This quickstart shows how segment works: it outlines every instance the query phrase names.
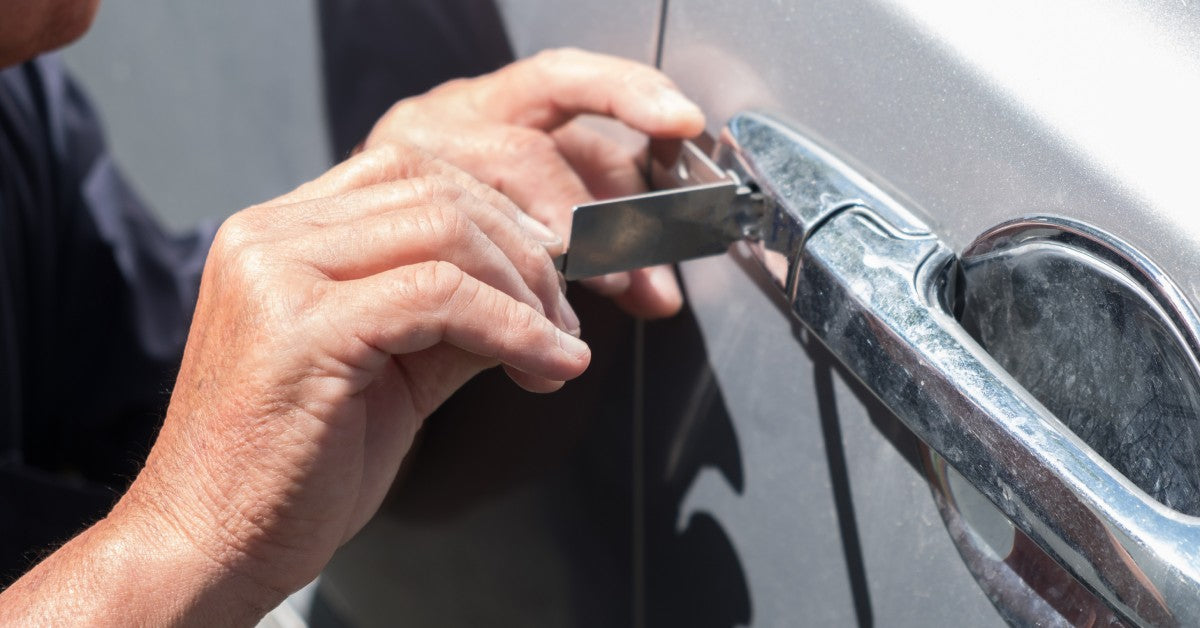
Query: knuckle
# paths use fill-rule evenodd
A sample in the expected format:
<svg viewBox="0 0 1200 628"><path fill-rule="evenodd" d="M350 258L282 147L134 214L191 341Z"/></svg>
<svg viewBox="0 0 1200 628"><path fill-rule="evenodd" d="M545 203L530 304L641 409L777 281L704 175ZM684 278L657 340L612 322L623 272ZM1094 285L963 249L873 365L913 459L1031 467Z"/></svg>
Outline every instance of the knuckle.
<svg viewBox="0 0 1200 628"><path fill-rule="evenodd" d="M421 222L428 231L431 241L441 241L448 245L460 245L470 240L473 224L463 211L452 204L434 203L428 205Z"/></svg>
<svg viewBox="0 0 1200 628"><path fill-rule="evenodd" d="M392 171L406 162L406 156L398 146L392 143L380 143L365 150L356 157L368 169L380 171Z"/></svg>
<svg viewBox="0 0 1200 628"><path fill-rule="evenodd" d="M558 283L555 274L554 263L546 249L543 245L527 237L523 241L519 250L520 254L519 264L522 274L526 276L531 287L537 288L553 285L555 290L558 290Z"/></svg>
<svg viewBox="0 0 1200 628"><path fill-rule="evenodd" d="M465 192L464 188L448 177L437 175L429 175L406 180L416 197L420 201L428 203L443 202L452 203L458 201Z"/></svg>
<svg viewBox="0 0 1200 628"><path fill-rule="evenodd" d="M537 345L545 336L544 332L549 324L543 316L527 304L516 301L507 301L503 306L504 310L499 320L504 324L504 335L508 338L508 342L515 346L530 346Z"/></svg>
<svg viewBox="0 0 1200 628"><path fill-rule="evenodd" d="M270 270L273 265L274 254L269 245L258 243L248 243L238 248L232 255L232 267L237 274L245 278L256 278L265 276L270 274Z"/></svg>
<svg viewBox="0 0 1200 628"><path fill-rule="evenodd" d="M327 307L330 284L319 281L310 281L283 293L276 291L274 295L268 295L269 307L280 316L293 319L293 323L298 323L303 327L312 329L331 328L330 313Z"/></svg>
<svg viewBox="0 0 1200 628"><path fill-rule="evenodd" d="M424 299L428 308L440 312L448 312L454 307L455 302L464 298L464 288L468 283L466 274L452 263L442 260L422 264L414 279L414 285L417 291Z"/></svg>
<svg viewBox="0 0 1200 628"><path fill-rule="evenodd" d="M213 244L213 252L223 257L233 254L254 240L257 231L252 225L244 210L231 216L222 223L217 232Z"/></svg>
<svg viewBox="0 0 1200 628"><path fill-rule="evenodd" d="M532 60L535 65L545 68L570 67L584 61L587 54L578 48L572 47L560 47L548 49L541 51L532 57Z"/></svg>
<svg viewBox="0 0 1200 628"><path fill-rule="evenodd" d="M428 177L417 177L407 179L397 182L395 189L402 193L406 193L411 195L413 201L421 203L431 203L436 197L436 183Z"/></svg>
<svg viewBox="0 0 1200 628"><path fill-rule="evenodd" d="M285 263L271 244L256 242L242 246L228 258L219 269L221 286L232 307L240 308L243 316L275 329L285 328L292 325L284 321L294 321L315 307L321 300L322 295L315 287L314 282L302 280L300 276L289 273Z"/></svg>
<svg viewBox="0 0 1200 628"><path fill-rule="evenodd" d="M508 306L509 312L507 317L514 332L523 337L530 335L540 328L541 316L538 312L529 305L516 301L510 301Z"/></svg>

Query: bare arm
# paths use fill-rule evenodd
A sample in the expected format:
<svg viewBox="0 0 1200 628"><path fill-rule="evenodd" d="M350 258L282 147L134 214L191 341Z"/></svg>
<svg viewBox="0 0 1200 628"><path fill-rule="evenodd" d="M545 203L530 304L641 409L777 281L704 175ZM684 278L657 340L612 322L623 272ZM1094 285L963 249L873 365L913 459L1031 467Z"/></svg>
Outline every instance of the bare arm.
<svg viewBox="0 0 1200 628"><path fill-rule="evenodd" d="M139 524L136 516L130 516L128 506L120 506L110 516L81 533L30 571L0 596L0 625L50 626L59 625L251 625L283 599L280 592L266 589L250 578L226 568L206 557L172 529L164 529L148 522Z"/></svg>

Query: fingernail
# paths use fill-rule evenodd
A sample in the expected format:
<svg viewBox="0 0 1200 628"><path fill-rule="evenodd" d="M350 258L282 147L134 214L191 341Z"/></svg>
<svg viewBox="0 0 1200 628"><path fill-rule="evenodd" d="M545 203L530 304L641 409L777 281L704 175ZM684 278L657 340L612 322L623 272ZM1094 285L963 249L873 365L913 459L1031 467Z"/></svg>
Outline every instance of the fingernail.
<svg viewBox="0 0 1200 628"><path fill-rule="evenodd" d="M525 213L522 212L518 214L517 221L520 226L532 237L539 242L547 246L560 246L562 243L562 239L548 227L539 221Z"/></svg>
<svg viewBox="0 0 1200 628"><path fill-rule="evenodd" d="M589 352L589 347L584 341L571 335L564 331L558 329L558 341L561 349L573 357L581 357L585 355Z"/></svg>
<svg viewBox="0 0 1200 628"><path fill-rule="evenodd" d="M560 291L561 293L566 294L568 286L568 282L565 278L565 276L562 272L558 272L557 274Z"/></svg>
<svg viewBox="0 0 1200 628"><path fill-rule="evenodd" d="M703 115L698 106L678 91L669 87L664 86L659 90L658 103L664 114L675 116L701 116Z"/></svg>
<svg viewBox="0 0 1200 628"><path fill-rule="evenodd" d="M578 336L581 325L577 315L568 301L564 293L559 292L558 310L559 316L565 330L574 336Z"/></svg>

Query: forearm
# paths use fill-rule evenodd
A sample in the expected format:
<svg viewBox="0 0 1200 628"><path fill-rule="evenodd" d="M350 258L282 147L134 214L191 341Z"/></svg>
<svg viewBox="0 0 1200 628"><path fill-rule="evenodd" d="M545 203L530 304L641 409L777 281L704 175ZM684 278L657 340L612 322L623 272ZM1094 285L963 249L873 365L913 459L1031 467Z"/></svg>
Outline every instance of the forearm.
<svg viewBox="0 0 1200 628"><path fill-rule="evenodd" d="M230 570L200 552L174 531L157 525L123 500L111 515L75 537L0 594L0 625L252 625L283 598Z"/></svg>

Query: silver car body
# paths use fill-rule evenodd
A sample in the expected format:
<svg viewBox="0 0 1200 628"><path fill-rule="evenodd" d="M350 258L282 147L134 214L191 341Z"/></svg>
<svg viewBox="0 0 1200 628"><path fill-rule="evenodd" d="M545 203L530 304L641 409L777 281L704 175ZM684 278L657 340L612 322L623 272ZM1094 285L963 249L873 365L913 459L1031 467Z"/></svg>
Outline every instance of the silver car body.
<svg viewBox="0 0 1200 628"><path fill-rule="evenodd" d="M1196 240L1199 236L1190 149L1200 138L1200 17L1189 3L1023 2L982 6L969 3L884 1L831 3L752 1L669 0L652 19L659 28L654 46L628 35L642 35L653 3L576 4L513 2L504 4L519 55L558 45L581 45L657 62L706 112L713 135L741 111L764 111L795 123L901 202L957 252L997 225L1028 216L1065 217L1092 225L1144 254L1177 284L1190 304L1200 303ZM698 513L713 517L728 536L744 574L752 623L760 625L878 623L890 625L979 625L1003 620L965 566L938 513L926 474L905 460L893 423L872 417L874 400L795 332L793 322L746 265L729 256L683 263L680 270L732 425L744 476L735 481L713 466L700 472L684 493L677 526L681 535ZM979 515L980 528L1011 547L1011 531L997 513ZM618 32L594 28L618 16L629 20ZM991 507L982 501L962 508L987 513ZM820 417L834 414L833 435ZM1045 608L1045 622L1064 619Z"/></svg>

